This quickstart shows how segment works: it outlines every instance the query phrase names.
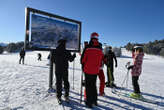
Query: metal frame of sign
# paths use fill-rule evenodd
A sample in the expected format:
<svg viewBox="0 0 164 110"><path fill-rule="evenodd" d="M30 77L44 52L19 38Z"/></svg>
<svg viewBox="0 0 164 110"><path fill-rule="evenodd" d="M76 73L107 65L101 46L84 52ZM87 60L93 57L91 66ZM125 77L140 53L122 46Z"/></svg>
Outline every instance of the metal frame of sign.
<svg viewBox="0 0 164 110"><path fill-rule="evenodd" d="M80 52L81 36L81 22L79 21L67 18L53 14L42 11L35 9L27 7L25 10L26 15L25 16L25 43L24 48L27 50L39 50L50 51L54 49L50 48L31 48L30 45L30 33L29 35L30 31L30 17L31 15L29 14L33 13L49 17L57 19L64 21L66 21L78 24L79 28L79 33L78 38L79 36L79 41L78 50L70 50L68 51L75 52Z"/></svg>

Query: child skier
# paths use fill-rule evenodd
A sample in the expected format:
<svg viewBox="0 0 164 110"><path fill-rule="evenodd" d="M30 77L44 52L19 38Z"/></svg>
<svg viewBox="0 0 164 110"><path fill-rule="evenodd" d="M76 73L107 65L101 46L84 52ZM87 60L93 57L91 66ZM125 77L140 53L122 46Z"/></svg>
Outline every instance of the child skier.
<svg viewBox="0 0 164 110"><path fill-rule="evenodd" d="M127 68L129 69L127 70L132 69L131 73L132 75L132 81L134 92L130 94L131 97L136 98L141 98L142 96L140 90L139 84L138 83L139 77L141 73L142 69L143 55L144 57L143 48L140 46L136 46L134 47L135 51L133 59L133 63L134 61L133 65L132 65Z"/></svg>

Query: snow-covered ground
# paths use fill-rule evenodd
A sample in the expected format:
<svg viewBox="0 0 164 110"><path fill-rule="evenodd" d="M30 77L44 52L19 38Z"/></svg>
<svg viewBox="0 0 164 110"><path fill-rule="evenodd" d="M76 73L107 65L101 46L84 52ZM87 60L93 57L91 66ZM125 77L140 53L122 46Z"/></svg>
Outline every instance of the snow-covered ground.
<svg viewBox="0 0 164 110"><path fill-rule="evenodd" d="M80 55L79 57L78 53L75 61L74 86L73 90L73 63L70 63L69 72L69 79L71 88L70 89L70 104L64 103L63 102L63 106L58 104L54 93L48 94L47 89L48 91L49 71L49 66L45 65L48 63L47 57L49 53L47 52L41 52L35 51L31 52L26 52L25 65L18 64L19 56L18 52L14 54L9 54L5 53L0 55L0 110L64 110L77 109L84 110L89 109L85 106L84 102L80 103L80 89L81 67L79 61ZM156 56L149 55L145 55L143 63L143 69L142 74L139 81L141 90L144 97L161 103L157 104L152 104L120 96L116 95L111 92L111 88L105 88L106 95L102 97L103 96L98 96L98 106L93 108L100 110L100 109L105 110L138 110L136 109L143 110L164 110L164 58ZM133 88L132 87L130 73L129 74L128 81L127 79L128 84L124 83L122 86L122 83L127 74L127 68L126 70L125 65L128 61L132 62L131 53L122 48L122 56L118 58L118 66L115 70L115 82L119 87L123 86L127 88L119 91L124 92L132 92ZM42 53L42 61L37 61L37 53ZM97 87L99 87L99 78L97 81ZM106 76L106 67L104 67L104 72Z"/></svg>

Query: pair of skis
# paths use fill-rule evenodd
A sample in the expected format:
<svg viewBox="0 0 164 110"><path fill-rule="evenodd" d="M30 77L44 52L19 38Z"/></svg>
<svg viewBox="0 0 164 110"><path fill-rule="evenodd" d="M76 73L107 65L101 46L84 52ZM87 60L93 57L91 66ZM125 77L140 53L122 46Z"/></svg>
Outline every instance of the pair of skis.
<svg viewBox="0 0 164 110"><path fill-rule="evenodd" d="M129 98L137 100L148 103L155 104L159 105L161 103L159 102L154 100L148 99L144 97L136 98L130 96L130 93L120 92L114 89L113 88L112 93L117 95L120 96Z"/></svg>

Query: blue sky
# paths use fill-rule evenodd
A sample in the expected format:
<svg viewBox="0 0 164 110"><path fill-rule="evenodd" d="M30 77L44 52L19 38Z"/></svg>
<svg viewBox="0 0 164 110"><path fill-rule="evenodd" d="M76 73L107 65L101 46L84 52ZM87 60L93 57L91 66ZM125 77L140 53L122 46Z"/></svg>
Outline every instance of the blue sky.
<svg viewBox="0 0 164 110"><path fill-rule="evenodd" d="M82 33L81 37L82 41L90 39L90 32L98 32L100 36L99 39L102 43L106 43L113 46L123 46L129 42L136 43L146 43L150 41L159 40L164 39L164 0L0 0L0 42L11 42L24 41L25 31L25 7L29 6L30 7L45 11L51 13L69 18L77 20L82 22Z"/></svg>

